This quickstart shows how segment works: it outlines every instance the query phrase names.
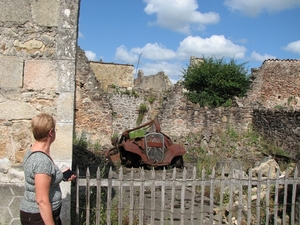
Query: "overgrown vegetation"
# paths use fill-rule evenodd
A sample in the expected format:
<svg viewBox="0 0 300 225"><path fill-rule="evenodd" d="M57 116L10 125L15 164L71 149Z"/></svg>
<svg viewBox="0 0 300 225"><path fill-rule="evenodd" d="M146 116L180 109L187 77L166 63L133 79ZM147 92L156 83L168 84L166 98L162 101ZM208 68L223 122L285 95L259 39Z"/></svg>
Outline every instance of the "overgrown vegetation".
<svg viewBox="0 0 300 225"><path fill-rule="evenodd" d="M183 70L183 86L187 89L186 96L191 102L200 104L200 106L218 107L221 106L226 107L231 106L234 97L243 97L249 88L250 84L249 76L247 74L246 63L237 64L237 62L232 58L229 63L226 63L224 59L217 59L210 57L208 57L197 63L191 64L188 68Z"/></svg>
<svg viewBox="0 0 300 225"><path fill-rule="evenodd" d="M207 174L211 174L212 170L218 162L235 161L239 161L243 166L245 171L246 170L260 160L266 156L275 156L282 159L279 164L282 170L286 169L290 163L289 157L282 148L276 147L274 144L263 138L256 132L250 128L244 132L239 132L229 125L226 131L221 130L216 131L212 136L208 144L201 143L202 134L191 134L184 138L184 142L190 144L186 147L187 153L184 157L184 161L194 164L200 174L203 168Z"/></svg>
<svg viewBox="0 0 300 225"><path fill-rule="evenodd" d="M137 121L136 123L138 127L141 123L142 123L143 119L144 116L147 111L147 105L145 103L141 103L138 110L139 114L138 115Z"/></svg>

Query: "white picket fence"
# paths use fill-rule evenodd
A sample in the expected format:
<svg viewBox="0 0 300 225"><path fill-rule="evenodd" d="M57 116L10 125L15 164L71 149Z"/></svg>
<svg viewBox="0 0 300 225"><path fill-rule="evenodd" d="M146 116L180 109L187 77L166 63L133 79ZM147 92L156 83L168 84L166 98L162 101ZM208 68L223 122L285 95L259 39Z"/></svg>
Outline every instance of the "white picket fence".
<svg viewBox="0 0 300 225"><path fill-rule="evenodd" d="M298 176L298 169L296 168L292 176L280 176L278 171L275 178L270 178L270 171L265 178L259 171L258 175L253 176L251 168L247 176L232 171L226 176L223 169L221 175L217 176L214 169L210 175L206 175L204 169L198 177L195 166L191 172L184 169L178 172L176 168L169 170L148 170L133 168L126 172L122 167L117 171L109 170L108 177L103 178L98 167L96 178L91 178L88 168L85 177L80 177L78 168L77 171L76 196L76 223L89 225L102 224L116 224L120 225L129 224L159 224L164 225L183 224L248 224L284 224L298 224L299 208L297 188L300 183ZM84 191L85 198L82 198L82 191Z"/></svg>

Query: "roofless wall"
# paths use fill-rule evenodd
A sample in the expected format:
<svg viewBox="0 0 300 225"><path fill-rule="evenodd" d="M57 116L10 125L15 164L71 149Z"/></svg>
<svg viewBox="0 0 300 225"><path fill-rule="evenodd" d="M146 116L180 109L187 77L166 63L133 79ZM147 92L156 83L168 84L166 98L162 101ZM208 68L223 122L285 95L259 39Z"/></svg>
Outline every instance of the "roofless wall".
<svg viewBox="0 0 300 225"><path fill-rule="evenodd" d="M13 171L10 165L16 166L21 164L25 152L33 140L30 129L30 122L32 117L41 112L46 112L51 114L56 118L58 131L56 141L52 144L51 154L54 160L59 166L64 165L71 166L72 160L72 145L74 125L75 72L75 63L76 55L79 0L0 0L0 132L0 157L1 163L0 189L1 197L0 224L17 224L19 215L19 205L23 191L22 171ZM64 199L62 216L63 224L70 224L70 184L65 182L62 186Z"/></svg>

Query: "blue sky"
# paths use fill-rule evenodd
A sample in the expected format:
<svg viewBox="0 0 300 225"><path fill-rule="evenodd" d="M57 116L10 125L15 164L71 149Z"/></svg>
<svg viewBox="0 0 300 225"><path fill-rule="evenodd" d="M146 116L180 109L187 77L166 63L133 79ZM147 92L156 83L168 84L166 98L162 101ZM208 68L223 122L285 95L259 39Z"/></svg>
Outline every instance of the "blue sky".
<svg viewBox="0 0 300 225"><path fill-rule="evenodd" d="M260 67L263 61L270 58L287 59L300 59L300 0L160 0L81 0L79 22L78 44L85 52L89 60L127 64L133 64L135 68L142 69L145 75L153 75L160 71L164 71L169 77L171 81L175 82L182 77L182 69L188 67L190 56L223 58L227 60L234 58L238 63L247 62L248 69Z"/></svg>

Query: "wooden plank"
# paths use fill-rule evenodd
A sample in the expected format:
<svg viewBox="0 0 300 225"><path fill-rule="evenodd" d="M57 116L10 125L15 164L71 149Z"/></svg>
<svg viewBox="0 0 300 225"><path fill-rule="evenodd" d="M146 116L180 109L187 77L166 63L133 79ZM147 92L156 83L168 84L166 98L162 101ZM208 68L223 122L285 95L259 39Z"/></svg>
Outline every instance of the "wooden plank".
<svg viewBox="0 0 300 225"><path fill-rule="evenodd" d="M112 177L113 173L112 168L110 168L108 176L108 179L109 183L108 181L107 196L107 210L106 212L107 216L107 220L106 218L107 225L111 225L112 208Z"/></svg>
<svg viewBox="0 0 300 225"><path fill-rule="evenodd" d="M210 224L213 224L213 214L214 198L214 187L215 173L215 169L214 167L210 176L210 201L209 205L210 211L209 209L210 213L209 211Z"/></svg>
<svg viewBox="0 0 300 225"><path fill-rule="evenodd" d="M275 225L279 224L277 223L278 207L278 202L279 192L278 194L279 186L278 180L279 176L279 170L277 170L276 175L275 193L274 206L274 214L273 212L274 218L274 225Z"/></svg>
<svg viewBox="0 0 300 225"><path fill-rule="evenodd" d="M100 224L101 208L101 176L100 169L98 166L97 171L97 176L96 174L97 183L96 200L96 224Z"/></svg>
<svg viewBox="0 0 300 225"><path fill-rule="evenodd" d="M141 183L140 188L139 209L139 225L143 225L144 223L143 219L144 215L144 206L145 192L145 175L144 170L142 167L141 174L141 181L144 181L144 182Z"/></svg>
<svg viewBox="0 0 300 225"><path fill-rule="evenodd" d="M90 223L90 196L90 173L89 168L88 166L86 173L86 225L89 225Z"/></svg>
<svg viewBox="0 0 300 225"><path fill-rule="evenodd" d="M288 185L286 182L284 185L284 193L283 208L282 221L282 225L285 225L286 223L286 215L287 201L287 197ZM289 173L287 169L285 176L285 179L286 181L289 175Z"/></svg>
<svg viewBox="0 0 300 225"><path fill-rule="evenodd" d="M241 224L242 217L243 203L243 187L240 183L239 185L239 194L238 207L238 211L237 224ZM240 170L239 173L239 179L242 179L242 174Z"/></svg>
<svg viewBox="0 0 300 225"><path fill-rule="evenodd" d="M165 203L165 183L163 183L161 187L161 207L160 222L161 225L164 225L164 218L165 206L166 208ZM166 181L166 170L167 169L163 168L162 179L162 181Z"/></svg>
<svg viewBox="0 0 300 225"><path fill-rule="evenodd" d="M130 197L129 214L129 225L132 225L133 224L134 214L133 216L134 210L134 188L133 184L134 178L134 171L132 166L130 176Z"/></svg>
<svg viewBox="0 0 300 225"><path fill-rule="evenodd" d="M194 182L192 182L192 187L191 202L191 225L194 225L195 211L195 203L196 191L196 187ZM192 177L193 181L196 179L197 171L196 172L196 168L194 165L193 169L193 173Z"/></svg>
<svg viewBox="0 0 300 225"><path fill-rule="evenodd" d="M233 182L230 182L229 195L229 210L228 219L229 225L232 225L232 216L233 218L232 214L233 198L233 191L234 185L233 187ZM231 169L230 176L229 174L231 181L233 178L233 172Z"/></svg>
<svg viewBox="0 0 300 225"><path fill-rule="evenodd" d="M123 167L120 167L119 174L119 179L120 183L118 195L118 225L122 225L123 215L122 213L123 209L122 211L123 205L123 200L122 202L123 198Z"/></svg>
<svg viewBox="0 0 300 225"><path fill-rule="evenodd" d="M221 225L222 223L222 215L223 209L224 193L224 183L223 183L225 171L224 172L224 167L222 167L221 179L220 188L220 192L219 207L220 205L219 209L220 209L218 213L218 217L219 221L218 224Z"/></svg>
<svg viewBox="0 0 300 225"><path fill-rule="evenodd" d="M256 223L259 224L260 224L260 215L261 215L260 211L260 207L261 191L261 182L258 182L257 186L257 190L256 195L257 195L256 204L256 219L257 219ZM262 179L262 175L261 171L258 171L258 180L261 181Z"/></svg>
<svg viewBox="0 0 300 225"><path fill-rule="evenodd" d="M153 225L154 225L155 217L155 172L154 168L152 168L151 175L151 183L152 181L151 190L151 211L150 224Z"/></svg>
<svg viewBox="0 0 300 225"><path fill-rule="evenodd" d="M294 173L294 182L292 186L292 197L291 204L292 202L291 211L291 225L294 225L295 223L295 209L297 202L296 204L296 199L297 183L296 181L298 177L298 169L296 166Z"/></svg>
<svg viewBox="0 0 300 225"><path fill-rule="evenodd" d="M182 179L176 179L174 183L172 180L166 180L166 182L161 181L163 180L158 180L154 181L155 186L161 186L163 182L164 183L166 187L171 187L175 185L175 187L180 187L182 184ZM231 179L227 178L223 181L223 185L230 186L230 184L247 186L248 184L248 179L244 178L242 180L236 179ZM186 179L186 185L187 187L191 187L193 183L197 186L202 186L202 182L205 186L209 186L211 181L209 180L201 180L197 179L193 181L192 179ZM278 180L274 179L270 180L270 184L276 184L281 185L288 184L292 184L294 183L294 179L290 179L284 180L284 178L278 178ZM112 186L117 187L120 185L120 181L117 179L112 179L111 181L107 179L102 179L102 184L100 184L104 187L107 187L110 181ZM152 183L154 182L149 180L143 181L139 179L135 179L133 184L135 187L139 187L142 183L146 187L151 187ZM258 182L256 179L252 179L252 185L254 186L259 184L257 183L261 182L266 182L267 178L263 178ZM79 178L78 180L79 186L86 186L86 179L84 178ZM95 179L90 179L90 186L97 186L97 180ZM129 187L131 184L129 180L124 180L123 183L123 187ZM221 181L219 178L215 178L214 185L220 186ZM297 184L300 184L300 180L297 180Z"/></svg>
<svg viewBox="0 0 300 225"><path fill-rule="evenodd" d="M270 184L270 169L269 167L267 178L268 176L266 187L266 194L265 198L266 204L266 210L265 223L268 224L269 224L270 216L270 200L269 202L270 196L270 187L271 189Z"/></svg>
<svg viewBox="0 0 300 225"><path fill-rule="evenodd" d="M205 188L205 184L206 183L202 182L201 185L201 198L200 202L201 200L200 209L200 221L203 221L204 207L204 196ZM203 181L205 180L205 171L203 167L202 171L202 175L201 173L202 177L201 175L202 181Z"/></svg>
<svg viewBox="0 0 300 225"><path fill-rule="evenodd" d="M249 169L248 180L248 190L247 195L248 193L247 204L247 225L251 225L252 224L251 217L252 217L251 212L251 200L252 190L251 192L252 188L252 168Z"/></svg>
<svg viewBox="0 0 300 225"><path fill-rule="evenodd" d="M79 205L79 182L76 182L76 224L79 225L80 223ZM76 167L76 180L80 179L79 178L79 170L77 165Z"/></svg>
<svg viewBox="0 0 300 225"><path fill-rule="evenodd" d="M171 199L170 214L170 225L173 225L174 223L174 206L175 194L175 190L176 174L176 168L173 168L173 172L172 181L173 183L171 191Z"/></svg>
<svg viewBox="0 0 300 225"><path fill-rule="evenodd" d="M181 213L180 217L181 219L180 224L183 225L184 225L185 221L185 194L186 188L185 183L187 171L185 167L183 170L183 177L182 181L183 180L181 188L180 206L180 215Z"/></svg>

